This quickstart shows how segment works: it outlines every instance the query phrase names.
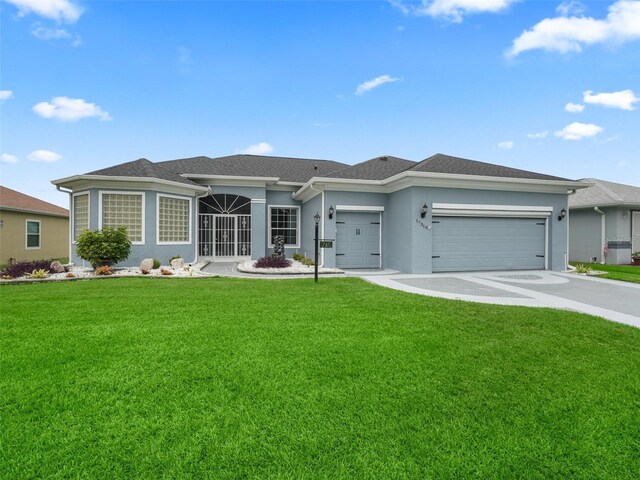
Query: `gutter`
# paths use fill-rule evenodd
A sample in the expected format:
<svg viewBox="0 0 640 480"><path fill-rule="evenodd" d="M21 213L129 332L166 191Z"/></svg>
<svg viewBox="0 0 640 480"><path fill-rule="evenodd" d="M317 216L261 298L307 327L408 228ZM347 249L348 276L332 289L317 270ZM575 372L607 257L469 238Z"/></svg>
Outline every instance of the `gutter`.
<svg viewBox="0 0 640 480"><path fill-rule="evenodd" d="M606 236L606 213L597 206L593 209L601 215L601 260L600 264L605 264L604 252L605 248Z"/></svg>

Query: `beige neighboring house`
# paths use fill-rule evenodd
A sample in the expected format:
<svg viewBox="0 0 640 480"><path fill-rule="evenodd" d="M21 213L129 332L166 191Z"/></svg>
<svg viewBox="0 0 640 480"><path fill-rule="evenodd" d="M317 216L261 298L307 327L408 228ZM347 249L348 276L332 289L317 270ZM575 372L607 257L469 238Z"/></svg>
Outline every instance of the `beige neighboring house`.
<svg viewBox="0 0 640 480"><path fill-rule="evenodd" d="M63 208L13 190L6 187L0 186L0 265L7 265L12 258L18 261L29 260L43 260L65 258L69 257L69 211Z"/></svg>

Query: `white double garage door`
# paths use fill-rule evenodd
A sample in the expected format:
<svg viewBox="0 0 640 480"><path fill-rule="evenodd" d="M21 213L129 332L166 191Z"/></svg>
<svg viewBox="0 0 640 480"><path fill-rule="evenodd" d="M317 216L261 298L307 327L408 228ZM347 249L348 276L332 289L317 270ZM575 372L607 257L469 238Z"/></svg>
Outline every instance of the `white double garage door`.
<svg viewBox="0 0 640 480"><path fill-rule="evenodd" d="M432 272L500 270L536 270L547 269L548 221L552 207L527 207L475 206L451 204L434 204L432 224ZM381 261L380 213L342 212L337 215L336 260L337 266L343 268L380 268Z"/></svg>

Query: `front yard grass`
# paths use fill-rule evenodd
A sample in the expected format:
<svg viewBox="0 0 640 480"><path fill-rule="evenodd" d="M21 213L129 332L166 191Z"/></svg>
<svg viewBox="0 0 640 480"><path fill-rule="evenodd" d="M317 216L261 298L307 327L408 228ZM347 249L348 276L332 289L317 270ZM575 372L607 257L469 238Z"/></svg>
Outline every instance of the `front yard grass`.
<svg viewBox="0 0 640 480"><path fill-rule="evenodd" d="M595 263L584 264L590 266L592 270L608 272L606 274L597 276L599 278L604 278L635 283L640 283L640 266L628 265L611 265ZM577 264L571 263L575 266Z"/></svg>
<svg viewBox="0 0 640 480"><path fill-rule="evenodd" d="M577 478L640 479L640 330L577 313L555 310L485 305L425 297L384 289L356 279L284 280L127 278L110 280L8 285L0 289L0 478L524 478L528 479Z"/></svg>

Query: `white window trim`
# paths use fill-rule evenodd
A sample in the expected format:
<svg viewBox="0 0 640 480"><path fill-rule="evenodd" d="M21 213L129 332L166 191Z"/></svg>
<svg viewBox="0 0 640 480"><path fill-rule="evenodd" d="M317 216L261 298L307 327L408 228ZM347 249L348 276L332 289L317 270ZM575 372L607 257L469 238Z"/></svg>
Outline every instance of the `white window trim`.
<svg viewBox="0 0 640 480"><path fill-rule="evenodd" d="M175 195L160 193L156 193L156 245L188 245L192 243L192 220L193 216L192 201L192 197L187 197ZM159 225L160 221L160 211L159 209L160 197L180 199L181 200L188 200L189 204L188 223L188 241L174 242L163 242L159 240L160 234L160 229Z"/></svg>
<svg viewBox="0 0 640 480"><path fill-rule="evenodd" d="M145 215L146 204L145 193L144 191L129 191L107 190L99 190L99 197L98 228L102 230L103 206L103 195L106 194L138 195L141 195L142 199L142 203L141 207L142 211L142 237L141 241L132 241L132 245L145 245L146 216Z"/></svg>
<svg viewBox="0 0 640 480"><path fill-rule="evenodd" d="M91 196L89 190L78 192L72 194L71 215L71 233L72 243L76 245L77 238L75 238L75 197L78 196L87 195L87 217L88 223L87 228L90 229L91 221Z"/></svg>
<svg viewBox="0 0 640 480"><path fill-rule="evenodd" d="M301 233L300 229L301 215L301 210L300 206L290 205L268 205L268 248L273 248L274 246L271 241L272 236L271 233L272 230L271 213L272 208L280 208L295 209L297 210L296 225L296 234L297 244L295 245L285 244L285 248L300 248L300 239Z"/></svg>
<svg viewBox="0 0 640 480"><path fill-rule="evenodd" d="M26 218L25 221L25 250L38 250L42 248L42 226L40 220ZM28 222L38 223L39 226L38 231L38 237L39 243L37 247L28 247L28 235L29 237L28 229Z"/></svg>

